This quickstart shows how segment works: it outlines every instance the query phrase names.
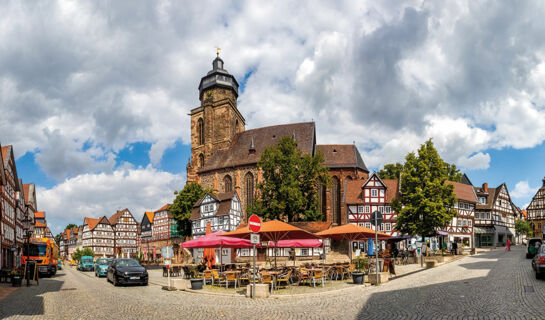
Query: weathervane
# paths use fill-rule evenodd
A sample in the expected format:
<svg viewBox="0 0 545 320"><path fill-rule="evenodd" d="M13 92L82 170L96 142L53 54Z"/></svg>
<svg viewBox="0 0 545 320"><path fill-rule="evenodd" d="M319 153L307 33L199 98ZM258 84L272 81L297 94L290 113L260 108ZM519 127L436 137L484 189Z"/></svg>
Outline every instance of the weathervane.
<svg viewBox="0 0 545 320"><path fill-rule="evenodd" d="M216 47L217 52L216 53L218 58L221 50L221 48L216 46L215 49Z"/></svg>

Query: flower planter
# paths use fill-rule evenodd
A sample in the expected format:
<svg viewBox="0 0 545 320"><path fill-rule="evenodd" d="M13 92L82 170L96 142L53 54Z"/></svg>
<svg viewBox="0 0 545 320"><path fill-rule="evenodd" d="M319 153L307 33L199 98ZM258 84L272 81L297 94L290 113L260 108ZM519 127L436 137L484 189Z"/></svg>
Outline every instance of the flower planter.
<svg viewBox="0 0 545 320"><path fill-rule="evenodd" d="M17 287L21 286L22 281L22 277L20 276L12 276L11 279L12 285L13 287Z"/></svg>
<svg viewBox="0 0 545 320"><path fill-rule="evenodd" d="M201 290L203 287L203 280L201 279L192 279L190 280L191 284L191 289L194 290Z"/></svg>
<svg viewBox="0 0 545 320"><path fill-rule="evenodd" d="M363 284L364 282L365 274L360 272L353 272L352 275L353 283L356 284Z"/></svg>

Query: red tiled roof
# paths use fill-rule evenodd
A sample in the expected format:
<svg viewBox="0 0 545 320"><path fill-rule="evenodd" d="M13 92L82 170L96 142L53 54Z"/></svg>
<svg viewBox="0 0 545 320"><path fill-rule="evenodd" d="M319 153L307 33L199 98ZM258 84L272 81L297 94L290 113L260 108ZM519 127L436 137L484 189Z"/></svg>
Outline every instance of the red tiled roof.
<svg viewBox="0 0 545 320"><path fill-rule="evenodd" d="M34 218L45 218L45 212L41 211L37 211L36 213L35 211Z"/></svg>
<svg viewBox="0 0 545 320"><path fill-rule="evenodd" d="M154 216L154 212L145 212L146 216L147 216L150 223L153 223Z"/></svg>
<svg viewBox="0 0 545 320"><path fill-rule="evenodd" d="M314 122L307 122L303 123L287 124L258 128L244 131L236 134L230 146L224 149L218 150L211 155L203 168L198 171L202 172L237 166L255 164L260 160L262 152L268 147L277 144L281 138L286 136L290 137L294 136L299 150L306 154L313 154L315 143L315 126ZM255 152L250 152L250 147L252 144L252 139ZM198 159L193 159L193 165L197 165Z"/></svg>
<svg viewBox="0 0 545 320"><path fill-rule="evenodd" d="M98 224L101 219L90 218L86 217L85 220L90 230L93 230Z"/></svg>
<svg viewBox="0 0 545 320"><path fill-rule="evenodd" d="M478 202L477 201L476 195L473 187L470 185L457 182L450 181L446 181L445 183L454 185L454 191L457 199L468 201L474 203Z"/></svg>
<svg viewBox="0 0 545 320"><path fill-rule="evenodd" d="M6 162L7 153L9 149L9 146L2 146L1 149L2 155L2 159Z"/></svg>
<svg viewBox="0 0 545 320"><path fill-rule="evenodd" d="M366 166L356 146L352 144L347 145L316 145L317 150L323 153L324 157L324 165L330 168L358 168L363 170L367 172L369 171Z"/></svg>
<svg viewBox="0 0 545 320"><path fill-rule="evenodd" d="M167 210L170 204L166 203L168 204L166 204L159 209L153 212L156 213L162 211Z"/></svg>
<svg viewBox="0 0 545 320"><path fill-rule="evenodd" d="M347 182L345 193L345 199L346 204L364 204L363 196L362 191L362 187L366 181L360 180L352 180ZM386 192L385 203L391 203L393 199L397 197L399 193L398 179L380 179L386 187Z"/></svg>
<svg viewBox="0 0 545 320"><path fill-rule="evenodd" d="M521 212L522 212L525 219L527 218L527 211L525 210L521 210Z"/></svg>
<svg viewBox="0 0 545 320"><path fill-rule="evenodd" d="M25 203L28 203L29 199L29 194L30 184L23 184L23 188L24 200Z"/></svg>
<svg viewBox="0 0 545 320"><path fill-rule="evenodd" d="M294 226L309 232L314 233L329 229L332 223L330 222L291 222L290 224Z"/></svg>

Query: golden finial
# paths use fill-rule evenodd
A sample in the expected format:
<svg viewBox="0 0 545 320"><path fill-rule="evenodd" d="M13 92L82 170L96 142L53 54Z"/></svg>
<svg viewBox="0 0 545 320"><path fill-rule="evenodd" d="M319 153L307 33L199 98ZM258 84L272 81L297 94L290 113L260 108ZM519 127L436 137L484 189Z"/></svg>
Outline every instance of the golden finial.
<svg viewBox="0 0 545 320"><path fill-rule="evenodd" d="M216 53L218 58L221 50L221 48L220 47L215 47L217 51Z"/></svg>

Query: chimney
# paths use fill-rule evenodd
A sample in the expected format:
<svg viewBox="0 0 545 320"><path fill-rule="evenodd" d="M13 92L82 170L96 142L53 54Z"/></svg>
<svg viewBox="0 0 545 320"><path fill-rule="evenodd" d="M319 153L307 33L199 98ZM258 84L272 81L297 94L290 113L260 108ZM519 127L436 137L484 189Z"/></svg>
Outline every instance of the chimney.
<svg viewBox="0 0 545 320"><path fill-rule="evenodd" d="M255 154L256 152L254 143L254 139L252 136L251 141L251 143L249 149L249 154Z"/></svg>
<svg viewBox="0 0 545 320"><path fill-rule="evenodd" d="M488 193L488 185L487 183L483 183L482 188L483 192Z"/></svg>

